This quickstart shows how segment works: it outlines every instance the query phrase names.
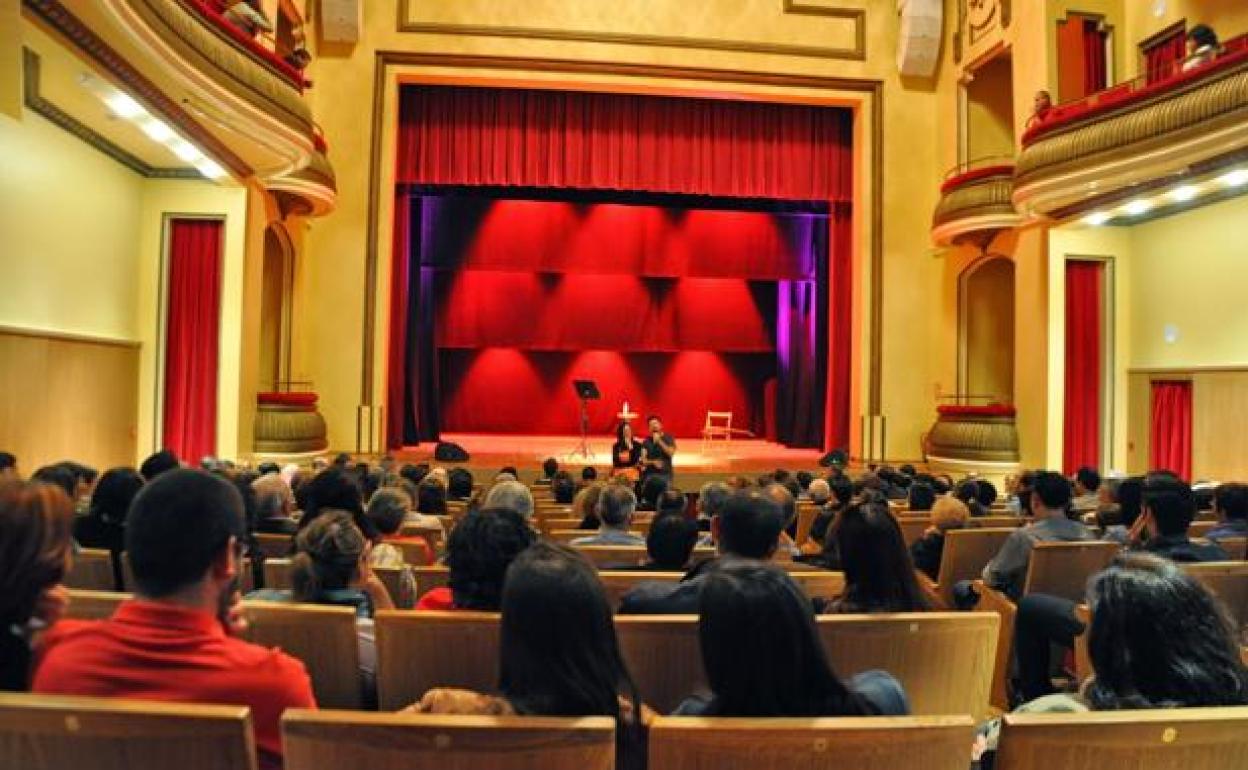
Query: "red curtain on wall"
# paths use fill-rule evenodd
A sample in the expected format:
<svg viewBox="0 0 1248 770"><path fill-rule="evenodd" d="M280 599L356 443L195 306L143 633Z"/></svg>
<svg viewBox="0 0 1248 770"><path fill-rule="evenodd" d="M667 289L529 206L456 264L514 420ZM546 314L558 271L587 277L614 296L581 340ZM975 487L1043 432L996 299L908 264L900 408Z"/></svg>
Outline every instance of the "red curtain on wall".
<svg viewBox="0 0 1248 770"><path fill-rule="evenodd" d="M1154 82L1166 78L1179 72L1181 63L1186 55L1186 36L1183 30L1176 30L1176 33L1154 44L1143 51L1148 82Z"/></svg>
<svg viewBox="0 0 1248 770"><path fill-rule="evenodd" d="M1068 475L1083 466L1100 467L1102 364L1102 307L1104 266L1102 262L1069 260L1066 264L1065 285L1065 395L1063 468Z"/></svg>
<svg viewBox="0 0 1248 770"><path fill-rule="evenodd" d="M1190 480L1192 473L1192 383L1188 381L1153 381L1152 386L1152 407L1150 437L1150 469L1172 471L1185 480Z"/></svg>
<svg viewBox="0 0 1248 770"><path fill-rule="evenodd" d="M1082 37L1084 61L1084 96L1103 90L1107 87L1107 63L1106 58L1107 36L1099 21L1087 19L1083 21L1083 33Z"/></svg>
<svg viewBox="0 0 1248 770"><path fill-rule="evenodd" d="M207 219L174 219L170 222L166 311L163 418L163 445L187 460L194 461L216 452L217 392L222 263L223 221Z"/></svg>

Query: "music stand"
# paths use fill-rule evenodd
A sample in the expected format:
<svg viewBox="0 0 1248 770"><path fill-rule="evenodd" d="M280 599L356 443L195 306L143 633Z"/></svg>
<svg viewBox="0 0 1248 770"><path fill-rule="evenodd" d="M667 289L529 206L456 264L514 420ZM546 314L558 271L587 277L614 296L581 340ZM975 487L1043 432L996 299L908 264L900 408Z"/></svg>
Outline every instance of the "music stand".
<svg viewBox="0 0 1248 770"><path fill-rule="evenodd" d="M586 379L573 380L574 390L581 403L580 426L581 430L580 443L567 457L571 458L579 456L592 461L594 456L589 447L589 418L588 401L602 398L595 381Z"/></svg>

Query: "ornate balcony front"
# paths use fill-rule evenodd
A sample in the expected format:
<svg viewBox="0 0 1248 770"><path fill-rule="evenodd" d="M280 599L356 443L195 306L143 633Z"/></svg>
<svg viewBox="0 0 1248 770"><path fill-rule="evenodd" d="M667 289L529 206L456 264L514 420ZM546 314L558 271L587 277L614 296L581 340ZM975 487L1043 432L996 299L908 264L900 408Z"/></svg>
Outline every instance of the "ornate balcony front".
<svg viewBox="0 0 1248 770"><path fill-rule="evenodd" d="M1208 176L1248 157L1248 36L1228 41L1217 58L1184 71L1178 68L1166 76L1130 81L1072 103L1057 106L1023 136L1015 174L1013 201L1020 212L1032 216L1066 217L1186 179Z"/></svg>
<svg viewBox="0 0 1248 770"><path fill-rule="evenodd" d="M987 244L998 231L1018 226L1022 221L1011 200L1014 169L1012 159L991 158L962 165L950 171L941 187L941 197L933 216L931 233L935 243L944 246L966 243Z"/></svg>

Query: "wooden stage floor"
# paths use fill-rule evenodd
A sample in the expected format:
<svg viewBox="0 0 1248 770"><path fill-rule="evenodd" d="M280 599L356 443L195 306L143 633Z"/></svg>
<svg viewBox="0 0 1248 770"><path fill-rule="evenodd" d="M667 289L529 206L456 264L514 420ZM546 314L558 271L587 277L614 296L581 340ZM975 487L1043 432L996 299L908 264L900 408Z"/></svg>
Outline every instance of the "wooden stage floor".
<svg viewBox="0 0 1248 770"><path fill-rule="evenodd" d="M610 450L613 437L591 437L589 443L592 458L588 460L573 451L579 446L579 436L536 436L476 434L444 434L443 439L460 445L470 453L470 461L459 464L436 463L433 459L434 443L410 446L392 453L400 462L422 462L468 467L479 480L505 466L514 466L521 472L522 480L528 481L535 476L546 458L555 457L563 467L579 476L579 469L587 465L595 466L602 475L611 467ZM715 442L704 453L701 438L678 438L674 466L677 485L684 487L737 474L753 475L782 468L792 471L804 469L814 471L823 452L815 449L793 449L780 444L756 439Z"/></svg>

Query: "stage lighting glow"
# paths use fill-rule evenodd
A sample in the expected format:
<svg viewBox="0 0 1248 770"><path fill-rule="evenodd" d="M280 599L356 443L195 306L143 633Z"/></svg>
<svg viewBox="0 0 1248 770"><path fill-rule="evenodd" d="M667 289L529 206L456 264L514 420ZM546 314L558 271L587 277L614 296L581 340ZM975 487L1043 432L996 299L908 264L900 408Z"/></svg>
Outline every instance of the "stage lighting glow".
<svg viewBox="0 0 1248 770"><path fill-rule="evenodd" d="M1152 206L1151 200L1143 199L1136 199L1123 206L1122 211L1131 216L1139 216L1151 210Z"/></svg>
<svg viewBox="0 0 1248 770"><path fill-rule="evenodd" d="M1111 214L1101 211L1103 212L1094 212L1084 217L1083 221L1087 224L1093 226L1101 226L1111 219Z"/></svg>

